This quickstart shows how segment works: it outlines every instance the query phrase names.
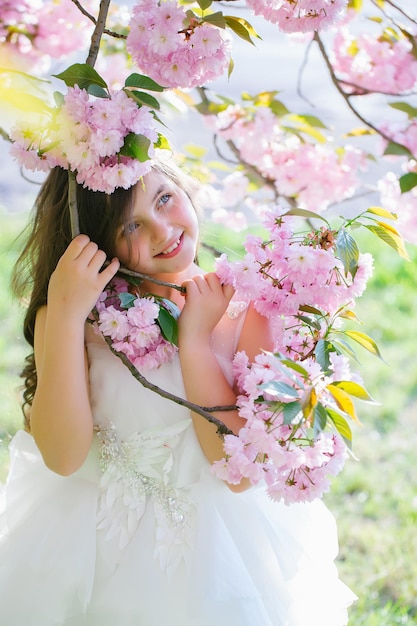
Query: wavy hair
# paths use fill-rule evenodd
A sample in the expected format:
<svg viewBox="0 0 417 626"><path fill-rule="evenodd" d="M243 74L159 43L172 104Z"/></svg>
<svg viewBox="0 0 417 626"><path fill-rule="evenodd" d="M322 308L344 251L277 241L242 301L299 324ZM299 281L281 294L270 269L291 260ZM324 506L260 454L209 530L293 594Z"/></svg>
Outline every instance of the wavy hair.
<svg viewBox="0 0 417 626"><path fill-rule="evenodd" d="M36 313L47 301L47 293L50 278L60 258L72 239L70 217L68 205L68 172L58 167L51 170L41 188L36 200L30 221L24 233L25 243L12 274L12 287L15 295L19 300L28 303L23 323L24 338L33 348ZM134 186L126 190L118 187L112 194L94 192L77 184L77 204L80 232L88 235L106 254L111 260L115 255L116 235L121 224L126 224L133 210ZM152 160L152 170L160 172L172 181L188 195L197 213L195 198L198 186L197 181L180 169L173 160L169 162L165 160ZM37 374L33 350L26 358L21 374L23 381L22 408L26 429L30 431L30 411L37 384Z"/></svg>

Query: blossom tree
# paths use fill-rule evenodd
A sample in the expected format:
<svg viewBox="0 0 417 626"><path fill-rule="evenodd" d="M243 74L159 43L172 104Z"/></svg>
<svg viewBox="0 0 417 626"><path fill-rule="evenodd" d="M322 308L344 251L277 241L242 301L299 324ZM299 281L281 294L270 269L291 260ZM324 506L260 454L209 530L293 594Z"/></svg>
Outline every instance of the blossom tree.
<svg viewBox="0 0 417 626"><path fill-rule="evenodd" d="M265 237L247 235L243 260L232 262L223 255L216 259L216 271L223 282L235 286L234 311L243 310L250 298L259 312L269 318L275 339L274 353L259 354L251 365L245 354L236 354L234 366L238 389L237 408L247 424L236 438L212 414L218 407L198 407L174 397L216 424L225 441L225 456L212 470L230 482L265 480L271 497L289 502L320 497L329 487L329 475L339 473L352 442L349 420L358 421L354 400L372 401L358 373L351 371L350 360L358 346L380 357L376 343L365 333L344 328L344 321L356 322L354 306L372 272L372 256L359 250L352 228L366 228L407 259L404 241L417 244L417 109L412 100L417 84L417 16L406 0L246 0L240 4L213 1L136 0L129 9L109 1L23 0L3 3L0 9L1 81L5 106L17 110L15 125L1 134L11 145L11 153L24 169L46 171L57 166L68 170L74 236L78 231L73 191L75 183L109 194L117 187L128 188L145 175L156 152L171 149L162 120L175 101L200 115L202 124L212 133L219 160L215 163L204 161L205 149L179 155L183 162L200 176L212 209L211 219L243 231L249 221L263 224ZM344 129L342 137L334 136L321 117L290 109L276 90L242 94L239 101L211 89L211 82L234 69L233 51L236 38L261 47L264 43L250 21L254 15L272 23L282 38L304 50L306 69L313 52L319 55L330 84L358 124ZM146 386L145 371L175 357L177 312L170 302L132 295L131 282L142 277L125 274L105 290L94 312L94 322L129 369ZM85 53L86 63L75 62L53 77L67 87L66 93L53 91L48 80L56 60ZM343 207L371 189L381 200L354 215ZM364 184L363 175L374 160L387 163L383 177ZM377 103L379 115L369 114L370 104Z"/></svg>

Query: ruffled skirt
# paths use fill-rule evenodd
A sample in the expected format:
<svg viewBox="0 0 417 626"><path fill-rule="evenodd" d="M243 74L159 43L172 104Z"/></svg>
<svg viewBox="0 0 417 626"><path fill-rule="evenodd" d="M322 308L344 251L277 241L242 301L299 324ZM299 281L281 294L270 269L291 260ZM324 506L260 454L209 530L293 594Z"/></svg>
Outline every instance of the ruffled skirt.
<svg viewBox="0 0 417 626"><path fill-rule="evenodd" d="M12 442L10 475L3 494L0 518L0 623L10 626L206 626L341 626L347 624L347 608L356 597L339 579L334 563L338 547L334 519L321 501L288 506L270 501L261 489L254 488L241 494L235 494L207 472L187 493L195 511L189 521L189 533L180 545L169 545L170 555L177 554L177 558L167 558L165 542L158 539L159 528L155 523L155 509L149 501L127 544L121 547L120 538L109 534L97 521L100 496L100 469L93 450L83 469L69 477L60 477L47 469L31 436L20 431Z"/></svg>

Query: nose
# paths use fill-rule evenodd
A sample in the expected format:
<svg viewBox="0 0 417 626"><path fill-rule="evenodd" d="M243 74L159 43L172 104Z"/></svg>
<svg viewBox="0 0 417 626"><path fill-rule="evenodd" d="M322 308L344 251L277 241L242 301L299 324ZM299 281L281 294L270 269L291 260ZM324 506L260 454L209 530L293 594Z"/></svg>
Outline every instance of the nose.
<svg viewBox="0 0 417 626"><path fill-rule="evenodd" d="M151 236L153 243L158 244L165 241L169 238L171 231L170 226L166 219L162 215L158 215L153 217L151 227Z"/></svg>

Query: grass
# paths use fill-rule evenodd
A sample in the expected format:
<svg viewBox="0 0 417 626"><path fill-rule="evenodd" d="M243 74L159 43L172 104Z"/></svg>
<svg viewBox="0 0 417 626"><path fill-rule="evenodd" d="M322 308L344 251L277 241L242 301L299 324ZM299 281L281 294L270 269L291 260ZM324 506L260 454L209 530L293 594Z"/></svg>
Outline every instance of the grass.
<svg viewBox="0 0 417 626"><path fill-rule="evenodd" d="M342 473L333 483L332 491L326 496L326 502L336 516L339 529L340 552L338 567L342 578L360 597L350 612L350 626L389 626L417 624L417 494L415 415L417 411L417 367L414 312L417 281L417 250L410 249L411 262L404 262L386 245L369 236L359 242L362 249L371 251L376 259L376 271L363 298L358 301L356 313L365 322L360 328L378 342L384 361L373 357L364 350L358 348L359 370L363 375L365 386L381 406L362 404L356 406L363 426L354 428L354 451L358 460L351 459ZM16 390L19 384L18 372L27 350L21 336L21 312L10 296L8 281L17 253L17 245L12 241L23 225L23 217L0 214L0 373L0 480L4 480L7 473L7 446L15 431L22 423ZM208 238L211 244L222 250L235 248L235 238L230 232L226 235L215 229ZM209 263L207 253L202 253L203 264Z"/></svg>

